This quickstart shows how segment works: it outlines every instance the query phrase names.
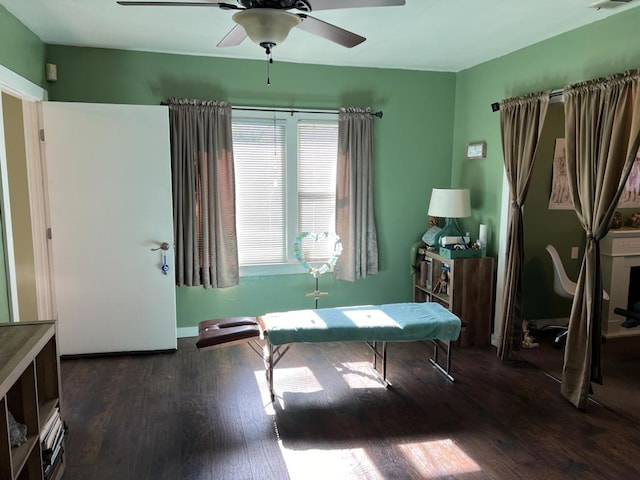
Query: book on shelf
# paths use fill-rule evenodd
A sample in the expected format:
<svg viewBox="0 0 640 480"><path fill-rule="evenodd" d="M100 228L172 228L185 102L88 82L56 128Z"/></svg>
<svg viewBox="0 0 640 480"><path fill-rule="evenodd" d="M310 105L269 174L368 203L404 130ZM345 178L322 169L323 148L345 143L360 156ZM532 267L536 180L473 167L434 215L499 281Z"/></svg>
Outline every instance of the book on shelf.
<svg viewBox="0 0 640 480"><path fill-rule="evenodd" d="M63 423L51 448L42 451L42 461L44 473L44 479L50 479L57 470L57 466L61 463L64 450L64 440L67 428L65 424Z"/></svg>
<svg viewBox="0 0 640 480"><path fill-rule="evenodd" d="M50 465L54 464L63 451L63 446L62 441L60 444L56 446L56 447L47 457L43 457L43 464L45 468Z"/></svg>
<svg viewBox="0 0 640 480"><path fill-rule="evenodd" d="M55 429L55 436L52 436L50 440L47 444L42 443L42 458L45 459L52 457L56 449L61 445L67 431L67 427L64 422L60 422L60 428Z"/></svg>
<svg viewBox="0 0 640 480"><path fill-rule="evenodd" d="M421 287L430 289L431 284L431 270L432 266L430 260L421 260L419 266L419 274L418 283Z"/></svg>
<svg viewBox="0 0 640 480"><path fill-rule="evenodd" d="M56 421L60 419L59 407L56 407L50 414L40 432L40 441L43 442L46 436L50 431Z"/></svg>
<svg viewBox="0 0 640 480"><path fill-rule="evenodd" d="M43 460L50 460L55 456L56 452L62 444L65 436L66 428L63 424L62 427L58 430L55 438L52 443L50 447L43 448L42 452L42 456Z"/></svg>
<svg viewBox="0 0 640 480"><path fill-rule="evenodd" d="M63 428L63 423L60 417L58 417L50 429L45 436L44 440L41 442L43 450L51 450L60 434Z"/></svg>
<svg viewBox="0 0 640 480"><path fill-rule="evenodd" d="M44 479L49 480L53 475L56 470L58 465L62 462L62 453L64 452L64 448L60 447L58 451L56 456L49 462L44 464Z"/></svg>

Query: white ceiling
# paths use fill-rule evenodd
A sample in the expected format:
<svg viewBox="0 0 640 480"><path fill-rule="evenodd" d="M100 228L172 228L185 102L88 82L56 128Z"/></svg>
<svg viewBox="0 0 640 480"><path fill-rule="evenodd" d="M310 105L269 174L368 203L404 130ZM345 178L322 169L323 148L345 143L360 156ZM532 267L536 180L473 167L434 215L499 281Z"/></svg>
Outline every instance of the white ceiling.
<svg viewBox="0 0 640 480"><path fill-rule="evenodd" d="M406 0L405 6L317 11L313 16L364 36L368 39L361 45L348 49L295 28L284 43L274 48L273 61L394 68L418 70L457 71L465 69L630 8L636 8L640 2L632 2L613 9L588 8L597 0ZM118 5L115 0L0 0L2 5L40 38L44 43L250 59L265 59L264 50L247 39L237 47L217 48L216 44L233 26L232 12L213 7L126 7Z"/></svg>

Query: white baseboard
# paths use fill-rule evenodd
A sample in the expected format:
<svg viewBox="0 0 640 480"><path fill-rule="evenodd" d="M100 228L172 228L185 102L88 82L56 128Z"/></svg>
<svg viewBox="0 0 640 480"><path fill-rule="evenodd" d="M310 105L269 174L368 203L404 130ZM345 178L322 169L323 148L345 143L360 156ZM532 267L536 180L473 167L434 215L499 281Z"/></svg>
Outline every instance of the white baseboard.
<svg viewBox="0 0 640 480"><path fill-rule="evenodd" d="M198 327L183 327L177 329L177 337L180 338L193 337L197 337L198 335Z"/></svg>

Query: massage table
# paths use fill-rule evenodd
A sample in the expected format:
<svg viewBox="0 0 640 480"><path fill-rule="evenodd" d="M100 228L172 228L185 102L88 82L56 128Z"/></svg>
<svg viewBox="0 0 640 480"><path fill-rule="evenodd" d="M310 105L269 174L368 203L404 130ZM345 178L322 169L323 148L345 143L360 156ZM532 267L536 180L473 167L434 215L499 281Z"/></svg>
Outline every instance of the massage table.
<svg viewBox="0 0 640 480"><path fill-rule="evenodd" d="M273 380L274 368L293 344L298 343L349 342L357 341L366 343L373 353L372 367L387 388L390 384L386 379L387 342L431 341L434 347L433 356L429 360L448 380L454 381L451 371L451 342L457 340L461 327L460 319L438 303L426 302L422 303L403 303L326 308L270 313L256 317L239 317L201 322L199 326L199 337L196 345L201 349L215 348L245 341L263 358L271 397L274 398ZM446 351L446 360L444 366L438 361L438 350ZM256 340L262 340L261 350Z"/></svg>

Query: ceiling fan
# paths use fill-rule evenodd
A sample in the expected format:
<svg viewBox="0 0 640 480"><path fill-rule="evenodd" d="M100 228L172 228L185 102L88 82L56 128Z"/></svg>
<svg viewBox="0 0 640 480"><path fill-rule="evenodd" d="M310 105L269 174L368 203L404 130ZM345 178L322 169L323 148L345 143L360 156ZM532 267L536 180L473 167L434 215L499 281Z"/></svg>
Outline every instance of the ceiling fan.
<svg viewBox="0 0 640 480"><path fill-rule="evenodd" d="M354 47L366 40L364 37L313 17L308 13L323 10L363 7L398 6L404 5L406 0L236 0L239 5L221 2L199 1L129 1L121 0L116 3L125 6L160 6L215 7L225 10L238 10L232 17L236 24L222 39L216 46L221 47L229 47L239 45L247 36L254 42L264 48L269 56L273 47L283 42L292 28L296 27L309 33L314 34L348 48ZM293 13L288 10L296 10L301 13Z"/></svg>

